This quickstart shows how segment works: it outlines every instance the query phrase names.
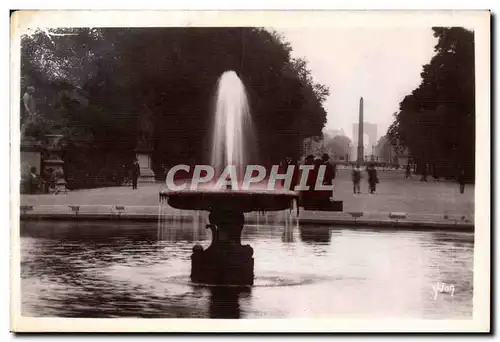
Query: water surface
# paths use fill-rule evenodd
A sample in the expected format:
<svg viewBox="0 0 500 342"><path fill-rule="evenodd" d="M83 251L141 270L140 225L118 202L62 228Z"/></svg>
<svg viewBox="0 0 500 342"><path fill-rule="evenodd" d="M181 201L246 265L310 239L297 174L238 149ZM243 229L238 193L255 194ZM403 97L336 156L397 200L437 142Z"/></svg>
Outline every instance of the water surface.
<svg viewBox="0 0 500 342"><path fill-rule="evenodd" d="M371 229L355 230L338 227L303 226L287 229L271 225L247 225L242 240L254 248L256 282L252 289L198 286L189 282L191 249L195 243L209 246L210 234L202 225L184 224L167 224L159 228L157 223L105 222L46 222L28 221L21 223L21 267L22 313L26 316L79 317L224 318L300 318L304 317L365 318L471 318L473 285L473 233L392 231ZM435 296L433 285L440 282L454 285L454 295L443 293Z"/></svg>

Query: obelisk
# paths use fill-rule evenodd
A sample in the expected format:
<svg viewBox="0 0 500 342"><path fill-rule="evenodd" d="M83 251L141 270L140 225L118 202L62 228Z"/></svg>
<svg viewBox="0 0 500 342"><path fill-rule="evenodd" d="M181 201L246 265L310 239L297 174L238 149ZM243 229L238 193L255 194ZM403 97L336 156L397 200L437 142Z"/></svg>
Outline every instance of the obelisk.
<svg viewBox="0 0 500 342"><path fill-rule="evenodd" d="M358 140L357 159L357 163L361 165L362 163L363 165L364 157L364 152L363 135L364 137L363 128L363 97L361 97L360 100L359 114L358 135Z"/></svg>

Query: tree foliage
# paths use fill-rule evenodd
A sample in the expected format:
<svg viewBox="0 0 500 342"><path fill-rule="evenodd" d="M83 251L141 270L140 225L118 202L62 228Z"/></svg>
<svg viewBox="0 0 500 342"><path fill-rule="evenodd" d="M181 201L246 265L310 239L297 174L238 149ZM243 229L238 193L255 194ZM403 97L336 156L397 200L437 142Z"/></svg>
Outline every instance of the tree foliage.
<svg viewBox="0 0 500 342"><path fill-rule="evenodd" d="M347 136L337 135L332 138L330 137L325 137L325 147L330 155L331 155L335 158L342 158L347 161L348 157L347 157L350 153L352 142Z"/></svg>
<svg viewBox="0 0 500 342"><path fill-rule="evenodd" d="M431 165L439 176L455 177L459 169L463 169L470 179L474 179L475 151L475 91L474 50L474 33L463 28L457 27L451 28L433 28L434 35L438 40L435 50L435 54L429 64L423 66L423 70L421 74L422 82L412 93L406 96L400 104L400 111L395 114L395 120L388 130L388 136L391 142L401 149L407 147L410 151L420 170L425 163Z"/></svg>
<svg viewBox="0 0 500 342"><path fill-rule="evenodd" d="M388 164L397 164L397 156L394 150L394 146L390 141L387 136L383 136L378 140L376 145L375 148L375 153L379 158L381 162ZM405 154L406 151L402 150L398 152Z"/></svg>
<svg viewBox="0 0 500 342"><path fill-rule="evenodd" d="M326 113L322 105L329 93L328 87L314 82L305 60L290 58L291 47L277 32L256 28L141 28L71 29L44 30L25 37L22 42L22 86L32 85L36 87L37 107L48 123L36 127L39 135L56 130L65 134L69 145L66 162L68 177L95 176L105 169L128 163L133 157L138 133L138 116L146 110L152 113L153 127L154 167L192 162L205 162L210 150L209 138L216 83L220 75L227 70L235 70L247 88L260 160L274 162L288 156L298 156L303 138L320 134L326 120Z"/></svg>

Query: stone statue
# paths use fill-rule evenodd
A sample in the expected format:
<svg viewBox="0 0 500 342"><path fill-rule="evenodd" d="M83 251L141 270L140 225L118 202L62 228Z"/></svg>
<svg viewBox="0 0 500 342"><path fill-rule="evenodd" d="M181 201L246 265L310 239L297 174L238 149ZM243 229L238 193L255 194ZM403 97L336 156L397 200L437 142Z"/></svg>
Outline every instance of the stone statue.
<svg viewBox="0 0 500 342"><path fill-rule="evenodd" d="M24 114L22 117L22 122L27 123L33 122L33 124L36 120L36 100L34 95L35 89L33 86L27 86L26 91L23 95L22 100L24 108Z"/></svg>
<svg viewBox="0 0 500 342"><path fill-rule="evenodd" d="M35 88L32 86L28 86L26 91L23 96L23 101L24 107L28 116L31 116L36 114L36 101L34 95Z"/></svg>
<svg viewBox="0 0 500 342"><path fill-rule="evenodd" d="M153 122L153 115L145 105L144 110L140 115L139 122L139 131L138 144L142 146L150 147L151 139L153 135L154 131L153 125L152 120Z"/></svg>
<svg viewBox="0 0 500 342"><path fill-rule="evenodd" d="M152 140L154 132L153 121L153 113L144 104L144 108L141 112L137 122L137 129L138 133L137 137L136 154L136 158L139 162L140 170L140 174L138 180L140 182L155 182L155 175L151 168L152 163L151 154L153 150Z"/></svg>

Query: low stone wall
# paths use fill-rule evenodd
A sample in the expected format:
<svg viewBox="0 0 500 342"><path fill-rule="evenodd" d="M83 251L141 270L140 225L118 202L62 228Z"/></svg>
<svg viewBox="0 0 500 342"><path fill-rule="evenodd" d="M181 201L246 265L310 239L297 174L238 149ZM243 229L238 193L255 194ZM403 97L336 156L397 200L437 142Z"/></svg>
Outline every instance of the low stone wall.
<svg viewBox="0 0 500 342"><path fill-rule="evenodd" d="M307 211L301 210L298 217L300 224L325 225L336 225L365 228L379 227L409 229L452 229L474 231L474 218L463 215L446 215L430 214L426 215L396 212L385 213L355 212L339 212ZM165 208L160 211L160 207L150 206L97 205L26 205L20 207L20 220L27 220L33 219L66 220L121 220L158 221L160 212L165 220L173 220L192 221L194 212ZM283 221L283 212L270 212L264 217L254 213L246 213L246 223L270 223Z"/></svg>

